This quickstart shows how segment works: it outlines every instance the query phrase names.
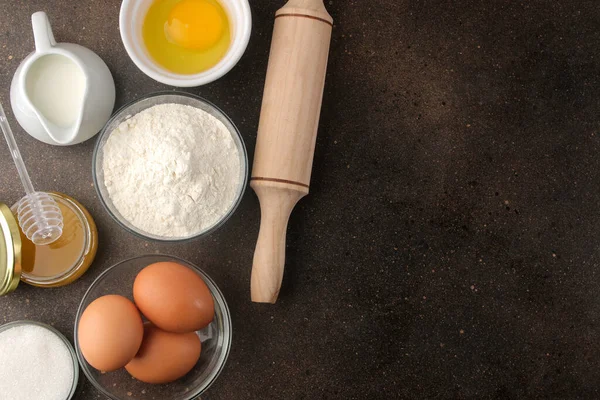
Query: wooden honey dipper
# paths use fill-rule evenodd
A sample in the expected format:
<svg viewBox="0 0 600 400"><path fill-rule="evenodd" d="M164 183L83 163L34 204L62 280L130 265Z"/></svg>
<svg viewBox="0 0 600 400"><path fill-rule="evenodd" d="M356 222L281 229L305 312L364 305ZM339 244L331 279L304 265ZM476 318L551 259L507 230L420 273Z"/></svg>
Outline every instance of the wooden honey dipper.
<svg viewBox="0 0 600 400"><path fill-rule="evenodd" d="M283 276L285 260L285 247L287 224L292 210L299 199L308 194L320 111L333 21L325 8L322 0L290 0L276 12L274 28L262 104L251 181L250 185L258 196L261 208L261 225L253 261L251 281L251 297L254 302L273 303L277 300Z"/></svg>

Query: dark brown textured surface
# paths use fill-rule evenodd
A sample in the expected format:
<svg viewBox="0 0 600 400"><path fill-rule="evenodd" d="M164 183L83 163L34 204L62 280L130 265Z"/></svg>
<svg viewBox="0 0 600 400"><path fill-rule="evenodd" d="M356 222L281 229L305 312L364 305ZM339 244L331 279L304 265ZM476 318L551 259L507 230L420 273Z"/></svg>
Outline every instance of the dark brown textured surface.
<svg viewBox="0 0 600 400"><path fill-rule="evenodd" d="M102 208L92 185L91 160L94 141L62 149L37 142L12 123L36 187L64 192L80 200L95 217L101 235L96 263L80 281L62 289L41 289L21 285L15 293L0 299L0 322L29 318L53 324L71 339L76 308L85 290L99 273L119 260L139 254L161 252L181 256L203 267L222 288L233 313L234 335L230 359L221 377L203 399L363 399L367 398L508 399L526 398L597 399L600 395L600 246L600 138L598 120L600 105L600 13L596 1L331 1L326 4L335 24L310 194L298 204L289 223L287 268L280 300L274 307L249 303L250 266L259 223L258 201L249 189L238 211L224 227L207 239L180 245L162 245L141 241L119 228ZM0 99L8 107L9 82L18 64L34 46L28 16L38 10L48 11L57 40L82 44L97 52L108 63L117 84L117 107L152 91L167 89L139 72L124 52L118 33L119 1L5 1L0 1ZM254 24L250 46L239 64L219 82L191 90L217 104L238 124L252 158L274 12L284 1L252 1ZM5 145L0 143L0 200L11 205L23 192ZM77 399L96 399L98 395L82 377Z"/></svg>

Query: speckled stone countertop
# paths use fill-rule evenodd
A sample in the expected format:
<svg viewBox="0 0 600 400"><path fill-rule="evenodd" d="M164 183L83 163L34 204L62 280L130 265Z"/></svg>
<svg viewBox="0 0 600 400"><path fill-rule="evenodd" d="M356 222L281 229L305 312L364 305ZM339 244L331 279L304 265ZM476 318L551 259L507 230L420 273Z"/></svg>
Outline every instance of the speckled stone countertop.
<svg viewBox="0 0 600 400"><path fill-rule="evenodd" d="M249 302L250 267L259 224L258 200L249 188L232 220L207 239L179 245L156 244L133 237L118 226L103 209L92 186L91 163L94 140L70 148L50 147L28 136L12 121L19 145L37 188L68 193L83 203L96 219L100 233L100 248L94 265L82 279L62 289L40 289L21 284L17 291L0 299L0 323L27 318L52 324L71 339L76 309L85 290L104 269L125 258L156 251L180 256L203 267L216 281L229 301L234 325L233 347L224 372L203 399L519 399L523 398L592 399L600 398L600 130L600 12L594 1L332 1L325 2L336 23L334 30L310 195L298 204L289 223L286 273L279 303L270 307ZM119 1L1 1L0 6L0 98L9 111L9 81L21 60L34 48L29 15L42 9L48 13L58 41L77 42L97 52L108 63L116 82L118 107L145 94L168 88L143 75L127 57L118 33ZM254 23L250 44L239 65L216 83L189 90L219 105L240 128L252 159L274 13L284 1L251 1ZM23 191L5 145L0 143L0 201L13 204ZM82 376L76 399L95 399L101 397Z"/></svg>

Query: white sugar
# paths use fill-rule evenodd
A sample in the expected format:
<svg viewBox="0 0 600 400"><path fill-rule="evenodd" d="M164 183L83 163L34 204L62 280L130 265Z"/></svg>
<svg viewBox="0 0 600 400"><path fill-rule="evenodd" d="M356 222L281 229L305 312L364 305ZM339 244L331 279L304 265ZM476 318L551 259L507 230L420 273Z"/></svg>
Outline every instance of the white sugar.
<svg viewBox="0 0 600 400"><path fill-rule="evenodd" d="M23 325L14 327L0 333L0 398L15 400L67 400L71 388L74 376L74 370L70 351L62 340L53 332L43 327L32 325Z"/></svg>

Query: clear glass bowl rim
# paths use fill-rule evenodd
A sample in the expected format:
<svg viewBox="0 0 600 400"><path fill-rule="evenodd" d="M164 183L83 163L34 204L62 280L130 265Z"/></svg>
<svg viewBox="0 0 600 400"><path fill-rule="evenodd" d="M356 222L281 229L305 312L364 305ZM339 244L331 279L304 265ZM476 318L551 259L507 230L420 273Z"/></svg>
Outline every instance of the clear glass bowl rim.
<svg viewBox="0 0 600 400"><path fill-rule="evenodd" d="M224 326L229 327L229 329L224 329L223 333L225 340L225 353L220 364L218 365L216 374L195 392L190 392L190 396L181 400L194 400L204 393L216 380L223 370L229 355L232 341L232 324L230 311L224 296L212 278L200 268L193 263L178 257L166 254L147 254L133 257L120 261L108 268L95 278L84 294L78 307L74 327L74 344L76 356L76 360L80 361L80 365L86 377L96 389L109 398L115 400L122 400L107 391L89 372L78 345L77 334L77 329L80 318L83 312L83 306L90 293L102 279L112 271L123 264L146 257L163 257L171 259L176 262L182 262L184 265L193 267L194 271L199 274L208 286L215 301L222 310L224 322Z"/></svg>
<svg viewBox="0 0 600 400"><path fill-rule="evenodd" d="M229 116L213 103L202 97L187 92L172 90L174 91L160 91L147 94L124 105L115 112L107 122L99 134L95 144L92 159L92 173L94 186L102 205L109 215L124 229L128 232L142 239L156 242L177 243L182 243L194 240L200 237L209 235L224 225L224 224L234 213L240 204L246 189L249 173L249 166L247 150L242 136L239 130ZM101 192L96 171L98 162L98 157L100 150L100 145L104 136L111 133L107 128L116 120L122 117L126 110L138 103L145 100L162 96L178 96L190 98L203 103L214 111L222 116L230 123L233 128L232 134L236 134L241 144L242 154L240 158L244 166L245 173L242 179L241 185L241 189L231 208L220 220L207 230L198 233L189 237L179 238L156 237L147 235L140 230L135 230L125 224L120 217L114 214L108 205L103 193Z"/></svg>

